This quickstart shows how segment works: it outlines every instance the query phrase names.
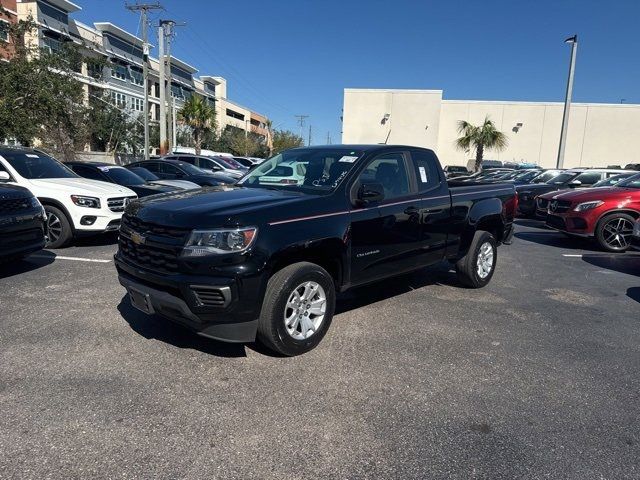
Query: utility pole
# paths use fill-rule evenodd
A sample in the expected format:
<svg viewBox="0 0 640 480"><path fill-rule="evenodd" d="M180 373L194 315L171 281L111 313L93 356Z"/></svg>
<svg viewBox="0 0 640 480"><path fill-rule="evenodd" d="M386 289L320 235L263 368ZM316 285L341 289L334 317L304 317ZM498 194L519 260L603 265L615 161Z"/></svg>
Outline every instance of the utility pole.
<svg viewBox="0 0 640 480"><path fill-rule="evenodd" d="M332 143L332 141L330 131L328 131L327 134L327 145L331 145Z"/></svg>
<svg viewBox="0 0 640 480"><path fill-rule="evenodd" d="M305 119L310 117L308 116L310 115L296 115L294 116L298 119L298 123L300 127L300 135L299 135L301 139L304 139L303 131L304 127Z"/></svg>
<svg viewBox="0 0 640 480"><path fill-rule="evenodd" d="M312 134L312 127L310 123L309 127L308 138L308 146L312 145L311 144Z"/></svg>
<svg viewBox="0 0 640 480"><path fill-rule="evenodd" d="M154 3L144 3L128 4L124 7L133 12L139 11L141 16L143 43L143 71L144 93L144 108L143 112L144 118L144 144L145 160L149 159L150 152L149 117L149 107L148 62L150 46L148 42L148 12L151 10L159 10L163 8L158 2Z"/></svg>
<svg viewBox="0 0 640 480"><path fill-rule="evenodd" d="M172 20L160 20L158 33L159 39L159 59L160 81L160 144L161 154L165 154L170 151L175 145L173 131L173 121L167 118L173 117L173 104L171 100L171 42L174 35L174 26L184 26L185 24L178 24ZM169 115L166 113L169 108Z"/></svg>
<svg viewBox="0 0 640 480"><path fill-rule="evenodd" d="M575 35L565 40L565 43L569 43L572 45L571 52L570 66L565 99L563 116L557 162L557 168L563 168L565 149L571 101L574 77L575 66L577 47L578 44L577 35Z"/></svg>

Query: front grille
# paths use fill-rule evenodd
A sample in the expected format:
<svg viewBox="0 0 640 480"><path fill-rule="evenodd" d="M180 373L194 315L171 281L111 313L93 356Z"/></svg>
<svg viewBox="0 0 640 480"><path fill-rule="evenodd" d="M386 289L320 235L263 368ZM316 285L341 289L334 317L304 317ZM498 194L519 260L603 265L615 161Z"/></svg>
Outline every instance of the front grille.
<svg viewBox="0 0 640 480"><path fill-rule="evenodd" d="M564 218L553 215L548 215L546 219L546 224L552 227L561 230L566 230Z"/></svg>
<svg viewBox="0 0 640 480"><path fill-rule="evenodd" d="M190 232L190 229L170 227L154 224L149 222L145 222L135 217L129 215L125 215L122 217L121 224L122 228L127 229L146 235L156 235L162 237L167 237L185 242L187 236Z"/></svg>
<svg viewBox="0 0 640 480"><path fill-rule="evenodd" d="M120 197L118 198L111 198L107 200L107 204L109 209L114 212L123 212L126 206L137 197Z"/></svg>
<svg viewBox="0 0 640 480"><path fill-rule="evenodd" d="M198 305L210 307L220 307L225 306L228 301L228 299L224 292L219 287L205 286L192 286L191 288L197 301Z"/></svg>
<svg viewBox="0 0 640 480"><path fill-rule="evenodd" d="M143 221L137 218L124 214L121 223L119 241L119 254L126 261L139 267L158 272L171 274L178 272L178 257L182 249L190 230L163 226Z"/></svg>
<svg viewBox="0 0 640 480"><path fill-rule="evenodd" d="M569 201L557 200L551 200L549 203L549 208L550 212L557 213L563 213L569 210L571 206L571 202Z"/></svg>
<svg viewBox="0 0 640 480"><path fill-rule="evenodd" d="M176 273L178 269L177 258L177 252L173 249L164 249L149 245L141 245L137 244L121 232L119 239L119 253L122 258L137 266L162 273Z"/></svg>
<svg viewBox="0 0 640 480"><path fill-rule="evenodd" d="M12 199L0 200L0 213L5 214L26 210L31 208L30 199L26 198L21 198L19 199Z"/></svg>

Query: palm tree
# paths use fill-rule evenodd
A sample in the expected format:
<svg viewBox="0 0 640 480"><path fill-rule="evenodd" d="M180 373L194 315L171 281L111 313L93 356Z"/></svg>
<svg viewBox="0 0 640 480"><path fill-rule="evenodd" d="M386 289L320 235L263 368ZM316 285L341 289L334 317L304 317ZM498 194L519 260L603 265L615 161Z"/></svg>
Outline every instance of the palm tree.
<svg viewBox="0 0 640 480"><path fill-rule="evenodd" d="M212 131L215 127L215 109L210 105L201 97L193 94L185 103L179 113L180 118L191 130L194 141L196 155L201 154L201 148L205 135Z"/></svg>
<svg viewBox="0 0 640 480"><path fill-rule="evenodd" d="M476 171L480 169L482 162L485 149L488 150L492 149L500 151L507 147L508 141L507 136L503 133L497 130L493 122L486 116L484 122L481 126L476 126L466 121L462 120L458 122L458 132L461 136L456 141L456 148L469 152L472 148L476 150L475 168Z"/></svg>

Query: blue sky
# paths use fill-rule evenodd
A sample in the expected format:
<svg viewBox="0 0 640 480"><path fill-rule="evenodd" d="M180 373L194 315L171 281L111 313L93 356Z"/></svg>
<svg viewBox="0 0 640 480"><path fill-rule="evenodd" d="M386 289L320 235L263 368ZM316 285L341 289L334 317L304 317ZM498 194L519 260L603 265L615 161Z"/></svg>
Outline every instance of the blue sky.
<svg viewBox="0 0 640 480"><path fill-rule="evenodd" d="M340 142L340 119L344 87L442 89L446 99L467 99L561 101L564 95L570 48L562 41L576 32L579 36L574 101L619 103L623 98L629 103L640 103L640 36L637 31L640 14L640 0L336 0L278 0L269 2L252 0L161 0L167 11L153 15L186 22L188 26L179 28L173 51L181 59L199 68L201 74L226 76L228 83L228 98L271 117L277 127L298 131L295 114L308 114L313 130L313 144L326 143L328 132L334 143ZM124 8L124 0L75 0L84 9L74 17L86 23L108 20L134 33L139 27L138 17Z"/></svg>

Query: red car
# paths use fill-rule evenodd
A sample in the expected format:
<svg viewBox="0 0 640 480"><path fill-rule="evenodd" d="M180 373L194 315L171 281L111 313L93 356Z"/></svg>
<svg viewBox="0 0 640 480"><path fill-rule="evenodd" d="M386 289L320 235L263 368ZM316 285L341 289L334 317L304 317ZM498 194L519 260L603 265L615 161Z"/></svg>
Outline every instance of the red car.
<svg viewBox="0 0 640 480"><path fill-rule="evenodd" d="M548 226L571 235L587 237L594 237L600 246L607 251L616 252L626 251L630 245L635 220L640 217L640 174L637 174L611 187L576 190L562 193L552 192L539 196L543 199L548 201L547 217L546 222Z"/></svg>

